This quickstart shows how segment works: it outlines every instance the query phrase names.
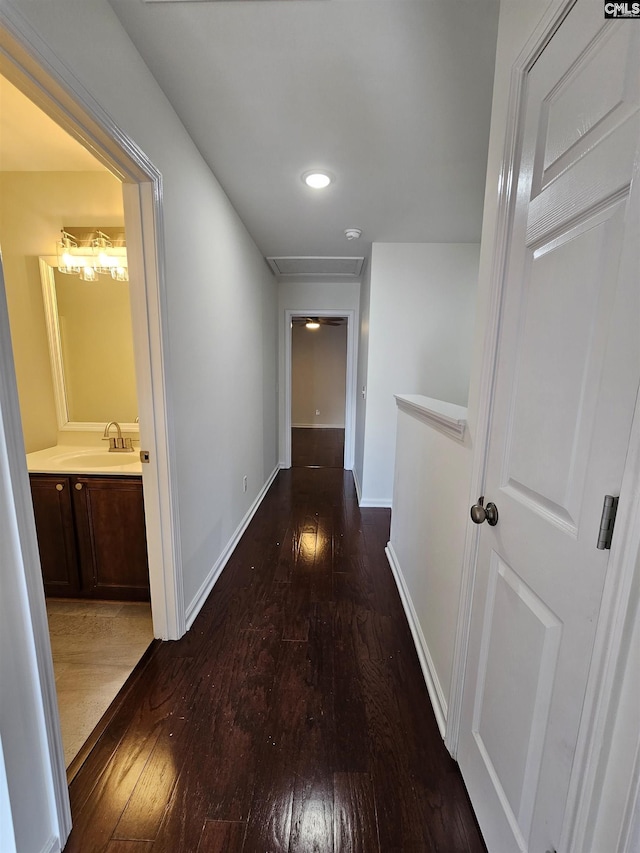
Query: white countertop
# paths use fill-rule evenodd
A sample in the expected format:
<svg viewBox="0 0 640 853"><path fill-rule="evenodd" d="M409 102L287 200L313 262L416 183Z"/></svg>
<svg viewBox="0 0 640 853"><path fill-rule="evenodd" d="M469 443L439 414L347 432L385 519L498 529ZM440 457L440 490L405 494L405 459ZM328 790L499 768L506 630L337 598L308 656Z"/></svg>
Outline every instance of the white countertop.
<svg viewBox="0 0 640 853"><path fill-rule="evenodd" d="M107 447L59 445L25 455L29 473L78 474L89 474L123 476L139 476L143 472L137 449L131 452L109 452Z"/></svg>

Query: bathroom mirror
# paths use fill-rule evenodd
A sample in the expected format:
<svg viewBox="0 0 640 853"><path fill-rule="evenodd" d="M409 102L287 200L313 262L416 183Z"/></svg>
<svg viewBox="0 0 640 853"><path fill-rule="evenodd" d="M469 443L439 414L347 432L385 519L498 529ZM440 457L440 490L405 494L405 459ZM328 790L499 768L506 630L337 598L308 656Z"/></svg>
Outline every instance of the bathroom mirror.
<svg viewBox="0 0 640 853"><path fill-rule="evenodd" d="M128 282L114 281L110 276L100 276L96 282L84 282L79 276L59 273L55 257L42 257L39 261L57 415L59 429L69 431L102 431L108 421L116 420L125 431L138 432L137 405L132 332Z"/></svg>

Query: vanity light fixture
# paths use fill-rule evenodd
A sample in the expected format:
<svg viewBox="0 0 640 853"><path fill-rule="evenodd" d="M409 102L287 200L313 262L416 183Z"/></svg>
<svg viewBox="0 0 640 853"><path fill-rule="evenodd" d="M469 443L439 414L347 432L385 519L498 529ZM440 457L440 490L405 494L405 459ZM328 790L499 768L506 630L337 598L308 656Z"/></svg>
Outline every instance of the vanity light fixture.
<svg viewBox="0 0 640 853"><path fill-rule="evenodd" d="M67 231L61 230L61 238L57 243L57 258L58 262L57 267L61 273L79 275L83 267L80 263L80 257L72 257L72 251L78 249L78 243Z"/></svg>
<svg viewBox="0 0 640 853"><path fill-rule="evenodd" d="M63 229L57 245L58 271L62 273L77 275L83 280L89 282L98 281L98 275L110 275L115 281L128 281L128 269L126 248L122 240L123 245L114 246L112 240L101 230L91 229L88 236L84 239L79 239Z"/></svg>
<svg viewBox="0 0 640 853"><path fill-rule="evenodd" d="M302 178L303 182L308 186L314 189L324 189L332 183L333 178L329 173L318 170L313 170L303 173Z"/></svg>

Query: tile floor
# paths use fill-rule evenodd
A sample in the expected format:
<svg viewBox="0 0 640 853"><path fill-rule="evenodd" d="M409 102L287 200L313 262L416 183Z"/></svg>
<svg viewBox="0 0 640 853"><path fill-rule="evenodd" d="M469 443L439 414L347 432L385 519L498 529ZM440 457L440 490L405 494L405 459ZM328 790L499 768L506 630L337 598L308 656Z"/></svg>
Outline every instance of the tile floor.
<svg viewBox="0 0 640 853"><path fill-rule="evenodd" d="M113 700L153 638L151 612L149 603L78 601L47 599L47 609L66 767L69 765Z"/></svg>

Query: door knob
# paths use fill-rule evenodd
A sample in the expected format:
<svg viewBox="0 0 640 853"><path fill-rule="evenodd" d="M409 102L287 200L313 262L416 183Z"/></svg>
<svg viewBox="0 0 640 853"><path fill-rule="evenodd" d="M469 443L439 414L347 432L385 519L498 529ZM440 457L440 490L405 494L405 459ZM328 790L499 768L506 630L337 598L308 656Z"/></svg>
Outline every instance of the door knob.
<svg viewBox="0 0 640 853"><path fill-rule="evenodd" d="M496 505L490 501L485 507L484 505L484 496L480 496L476 504L471 507L470 513L472 521L476 524L482 524L485 520L491 526L497 525L498 521L498 510Z"/></svg>

